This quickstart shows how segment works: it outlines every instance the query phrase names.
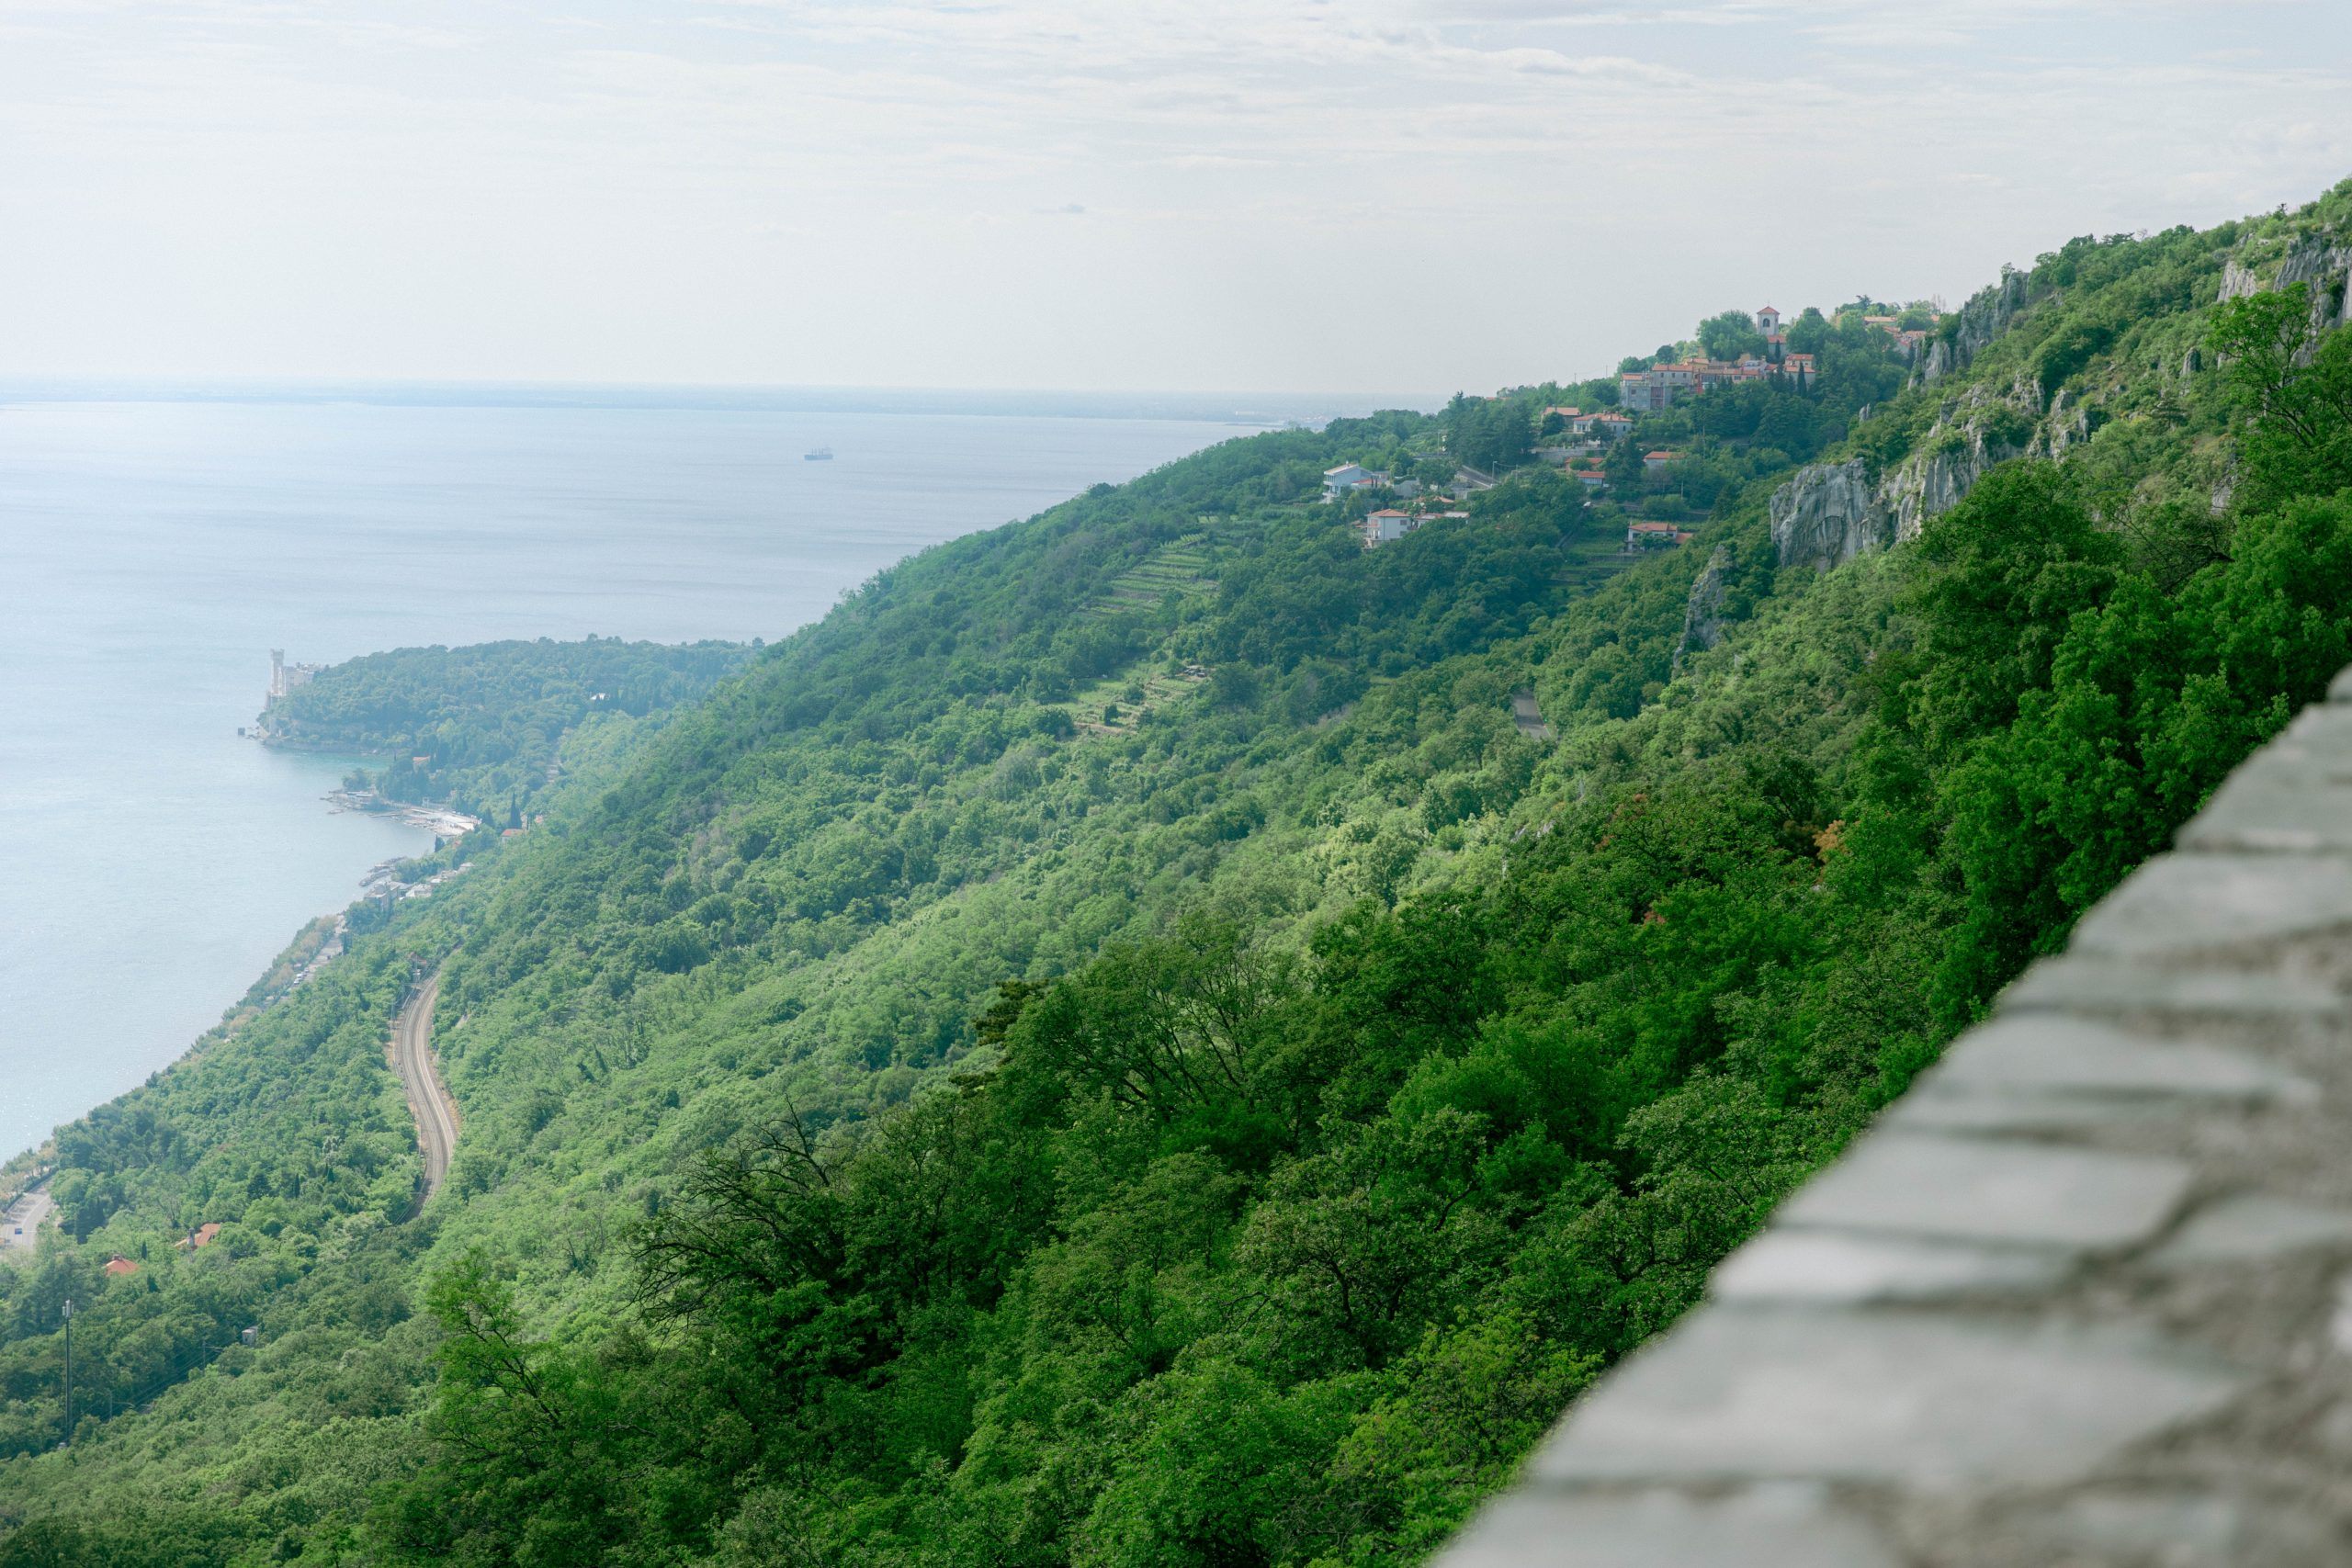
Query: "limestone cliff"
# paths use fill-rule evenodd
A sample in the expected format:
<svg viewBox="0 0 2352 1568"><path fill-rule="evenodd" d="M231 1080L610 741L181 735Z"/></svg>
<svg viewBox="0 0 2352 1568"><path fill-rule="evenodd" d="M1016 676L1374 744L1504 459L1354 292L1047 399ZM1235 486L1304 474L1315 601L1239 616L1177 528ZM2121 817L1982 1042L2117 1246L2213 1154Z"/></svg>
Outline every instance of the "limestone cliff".
<svg viewBox="0 0 2352 1568"><path fill-rule="evenodd" d="M1731 560L1726 547L1719 544L1715 547L1705 568L1692 584L1687 603L1684 627L1673 659L1678 669L1685 652L1711 649L1722 642L1726 631L1727 588L1724 575Z"/></svg>
<svg viewBox="0 0 2352 1568"><path fill-rule="evenodd" d="M1976 293L1961 308L1950 336L1939 333L1917 373L1921 382L1930 385L1967 367L1984 348L2006 331L2028 302L2028 275L2006 267L1999 281Z"/></svg>
<svg viewBox="0 0 2352 1568"><path fill-rule="evenodd" d="M1814 465L1801 469L1770 499L1770 530L1781 567L1803 564L1824 572L1870 549L1881 547L1891 538L1891 516L1868 477L1864 461L1858 457L1840 464Z"/></svg>
<svg viewBox="0 0 2352 1568"><path fill-rule="evenodd" d="M2022 376L2003 394L1975 389L1949 410L1905 460L1873 485L1861 459L1804 468L1772 497L1769 510L1779 564L1827 570L1865 551L1915 539L1928 520L1958 504L1990 468L2036 449L2053 457L2090 430L2087 412L2061 396L2046 419L2038 421L2042 395L2039 383Z"/></svg>
<svg viewBox="0 0 2352 1568"><path fill-rule="evenodd" d="M2269 257L2232 256L2226 263L2218 297L2220 302L2304 284L2312 295L2312 330L2316 335L2352 318L2352 248L2324 233L2301 237L2277 254L2278 262L2267 283L2263 278Z"/></svg>
<svg viewBox="0 0 2352 1568"><path fill-rule="evenodd" d="M2065 409L2063 393L2041 433L2035 427L2043 395L2038 381L2021 376L2005 396L1990 397L1980 389L1938 423L1914 453L1880 485L1881 504L1893 515L1893 542L1903 543L1917 537L1929 519L1957 505L1988 469L2040 446L2052 457L2088 428L2083 411Z"/></svg>

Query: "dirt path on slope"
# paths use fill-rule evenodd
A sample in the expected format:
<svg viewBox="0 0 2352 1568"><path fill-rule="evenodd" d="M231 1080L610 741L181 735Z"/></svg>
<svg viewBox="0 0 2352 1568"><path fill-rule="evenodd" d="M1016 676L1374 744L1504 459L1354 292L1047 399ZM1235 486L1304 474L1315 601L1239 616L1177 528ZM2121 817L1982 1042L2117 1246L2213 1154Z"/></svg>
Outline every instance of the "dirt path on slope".
<svg viewBox="0 0 2352 1568"><path fill-rule="evenodd" d="M416 989L395 1020L388 1052L392 1066L401 1078L416 1124L424 1164L424 1201L428 1201L444 1182L458 1131L458 1111L440 1078L431 1048L432 1023L439 983L436 974Z"/></svg>

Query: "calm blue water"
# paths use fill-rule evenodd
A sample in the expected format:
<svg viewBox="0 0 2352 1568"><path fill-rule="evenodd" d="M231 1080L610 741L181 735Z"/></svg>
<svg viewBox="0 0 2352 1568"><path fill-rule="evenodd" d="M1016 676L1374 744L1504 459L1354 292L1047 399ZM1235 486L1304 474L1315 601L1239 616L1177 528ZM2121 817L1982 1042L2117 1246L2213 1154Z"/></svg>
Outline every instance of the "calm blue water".
<svg viewBox="0 0 2352 1568"><path fill-rule="evenodd" d="M367 866L430 847L427 836L324 807L338 763L268 753L235 736L262 705L269 648L316 663L401 645L595 634L664 640L777 637L821 615L842 592L910 551L1036 511L1096 481L1123 479L1242 430L1206 421L706 407L452 406L307 402L0 402L0 1157L166 1065L232 1003L305 919L347 903ZM831 464L801 460L820 443L838 454Z"/></svg>

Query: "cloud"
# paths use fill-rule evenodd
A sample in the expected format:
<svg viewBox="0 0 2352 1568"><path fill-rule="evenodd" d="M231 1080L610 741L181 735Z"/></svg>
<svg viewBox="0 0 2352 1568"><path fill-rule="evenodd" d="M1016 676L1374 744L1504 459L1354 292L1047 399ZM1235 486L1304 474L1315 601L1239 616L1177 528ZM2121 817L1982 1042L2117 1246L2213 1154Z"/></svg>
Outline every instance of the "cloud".
<svg viewBox="0 0 2352 1568"><path fill-rule="evenodd" d="M2351 164L2352 21L2333 5L2265 0L1740 0L1720 5L1616 0L684 0L673 8L375 0L0 0L1 291L29 301L1 351L25 367L466 374L1285 386L1493 384L1513 374L1569 374L1688 328L1696 299L1965 292L2069 233L2208 220L2309 194ZM1440 299L1443 325L1402 332Z"/></svg>

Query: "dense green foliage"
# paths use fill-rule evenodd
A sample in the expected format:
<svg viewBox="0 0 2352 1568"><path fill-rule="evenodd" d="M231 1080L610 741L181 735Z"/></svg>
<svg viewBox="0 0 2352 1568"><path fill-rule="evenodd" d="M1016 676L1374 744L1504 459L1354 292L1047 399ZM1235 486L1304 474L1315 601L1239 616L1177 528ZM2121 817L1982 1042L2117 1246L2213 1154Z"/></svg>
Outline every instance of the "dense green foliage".
<svg viewBox="0 0 2352 1568"><path fill-rule="evenodd" d="M2214 307L2222 266L2352 218L2350 189L2303 213L2211 234L2075 242L2036 265L2015 319L1931 386L1851 312L1796 320L1825 366L1816 393L1744 388L1645 419L1634 441L1690 450L1656 488L1596 507L1574 479L1527 469L1406 539L1365 552L1315 490L1340 459L1406 473L1515 416L1532 432L1561 388L1238 441L901 565L663 726L580 768L527 838L444 851L481 863L308 985L60 1140L68 1242L0 1280L2 1563L1342 1564L1413 1562L1504 1478L1566 1398L1692 1302L1707 1269L2267 736L2352 656L2352 500L2341 465L2344 333L2286 346L2287 294ZM1884 472L1977 446L2008 455L1911 545L1821 573L1777 562L1764 507L1792 461L1817 452ZM444 975L436 1041L466 1121L448 1189L421 1209L382 1029L413 953ZM34 1453L56 1430L57 1303L72 1293L99 1404L69 1454ZM1630 507L1690 514L1698 548L1606 562ZM1721 646L1685 638L1688 592L1702 563L1720 592ZM1531 738L1511 718L1524 690L1559 736ZM198 1220L224 1225L201 1252L169 1246Z"/></svg>
<svg viewBox="0 0 2352 1568"><path fill-rule="evenodd" d="M269 705L261 718L270 744L387 760L381 769L361 770L349 783L403 803L447 802L505 820L533 802L560 772L561 738L593 716L649 716L700 697L751 658L753 649L720 641L673 646L592 637L577 642L503 642L452 649L435 645L367 655L329 668Z"/></svg>

